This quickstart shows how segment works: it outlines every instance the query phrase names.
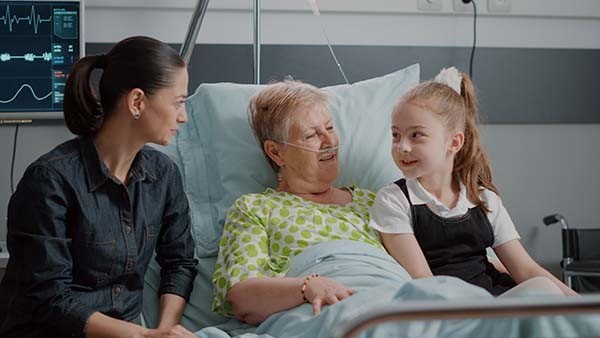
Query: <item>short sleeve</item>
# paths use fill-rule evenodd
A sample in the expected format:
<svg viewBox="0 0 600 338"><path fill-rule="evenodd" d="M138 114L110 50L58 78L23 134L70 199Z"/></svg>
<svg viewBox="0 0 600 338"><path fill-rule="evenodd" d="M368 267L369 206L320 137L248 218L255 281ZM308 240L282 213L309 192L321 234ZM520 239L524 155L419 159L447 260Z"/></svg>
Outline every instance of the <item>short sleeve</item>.
<svg viewBox="0 0 600 338"><path fill-rule="evenodd" d="M249 278L266 276L272 277L281 275L271 270L269 265L270 259L268 248L268 236L264 219L257 213L263 209L263 196L259 194L250 194L238 198L228 212L223 233L219 246L219 252L213 275L214 296L212 307L215 312L233 317L231 306L226 297L229 290L238 283Z"/></svg>
<svg viewBox="0 0 600 338"><path fill-rule="evenodd" d="M371 217L369 222L369 226L383 233L413 233L412 222L410 212L410 204L399 187L395 184L391 184L378 191L376 198L371 209Z"/></svg>
<svg viewBox="0 0 600 338"><path fill-rule="evenodd" d="M511 240L520 239L519 235L514 224L502 202L499 196L493 192L487 189L485 189L482 194L483 199L490 210L487 215L494 232L494 242L492 246L494 248Z"/></svg>

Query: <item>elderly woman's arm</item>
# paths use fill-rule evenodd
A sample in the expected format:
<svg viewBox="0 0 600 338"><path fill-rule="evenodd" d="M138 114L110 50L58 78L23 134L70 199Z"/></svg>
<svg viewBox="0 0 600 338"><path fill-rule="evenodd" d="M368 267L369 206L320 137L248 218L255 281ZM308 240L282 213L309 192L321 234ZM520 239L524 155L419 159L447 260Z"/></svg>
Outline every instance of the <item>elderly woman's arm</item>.
<svg viewBox="0 0 600 338"><path fill-rule="evenodd" d="M227 295L227 299L232 305L232 310L234 314L239 320L247 322L251 324L257 324L265 320L270 314L295 307L305 302L301 290L303 279L299 278L288 278L266 277L264 278L250 278L239 283L230 289Z"/></svg>
<svg viewBox="0 0 600 338"><path fill-rule="evenodd" d="M314 314L320 313L322 306L334 304L352 295L353 291L336 281L325 277L314 277L307 281L304 295L301 291L305 278L288 278L266 277L264 278L251 278L241 282L231 288L227 296L228 301L232 304L233 312L238 319L253 324L257 324L263 321L271 314L292 308L305 303L304 296L313 305Z"/></svg>
<svg viewBox="0 0 600 338"><path fill-rule="evenodd" d="M352 291L334 280L324 277L315 277L305 282L305 278L294 278L284 277L287 270L287 255L279 255L271 256L271 250L278 252L286 251L275 243L271 249L268 232L269 202L264 200L259 193L240 197L229 210L219 248L219 255L213 275L214 292L213 311L227 315L232 315L248 323L257 324L266 319L269 315L301 305L306 301L311 302L315 313L319 313L323 305L332 304L351 295ZM304 282L306 285L303 298L302 289ZM278 234L285 237L290 235ZM278 232L283 230L278 228Z"/></svg>

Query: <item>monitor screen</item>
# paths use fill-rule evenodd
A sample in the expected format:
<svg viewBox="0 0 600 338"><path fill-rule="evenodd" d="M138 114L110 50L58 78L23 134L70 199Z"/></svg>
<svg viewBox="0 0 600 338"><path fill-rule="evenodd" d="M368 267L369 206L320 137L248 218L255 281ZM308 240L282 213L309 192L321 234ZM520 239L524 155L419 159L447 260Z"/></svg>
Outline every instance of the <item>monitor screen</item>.
<svg viewBox="0 0 600 338"><path fill-rule="evenodd" d="M81 1L0 1L0 120L9 119L54 119L63 117L62 106L66 79L72 66L84 53L83 24L83 5Z"/></svg>

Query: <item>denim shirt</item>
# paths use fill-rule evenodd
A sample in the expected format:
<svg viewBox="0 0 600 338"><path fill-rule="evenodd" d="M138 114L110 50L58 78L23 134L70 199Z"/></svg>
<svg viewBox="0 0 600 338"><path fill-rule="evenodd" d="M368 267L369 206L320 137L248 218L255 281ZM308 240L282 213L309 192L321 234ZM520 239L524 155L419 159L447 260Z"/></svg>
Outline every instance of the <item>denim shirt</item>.
<svg viewBox="0 0 600 338"><path fill-rule="evenodd" d="M132 321L141 314L144 276L154 252L161 268L160 294L169 293L178 295L188 300L197 271L193 240L190 229L189 207L178 168L167 156L149 147L140 150L133 161L126 185L112 176L100 157L92 138L86 135L66 142L41 157L28 167L9 203L7 243L10 255L5 276L0 287L0 337L83 337L88 318L96 311L117 319Z"/></svg>

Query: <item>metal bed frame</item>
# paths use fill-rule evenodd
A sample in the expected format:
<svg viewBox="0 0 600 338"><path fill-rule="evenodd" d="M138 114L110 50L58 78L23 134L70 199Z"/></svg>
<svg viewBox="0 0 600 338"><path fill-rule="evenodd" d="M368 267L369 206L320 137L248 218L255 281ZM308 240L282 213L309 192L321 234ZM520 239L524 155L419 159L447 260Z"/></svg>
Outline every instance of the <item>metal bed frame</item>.
<svg viewBox="0 0 600 338"><path fill-rule="evenodd" d="M400 306L385 307L357 317L350 322L341 324L334 333L334 338L351 338L355 337L364 330L379 324L395 321L424 320L437 320L487 318L544 316L572 314L588 314L593 313L600 314L600 295L590 295L582 297L548 298L526 298L496 299L484 302L478 301L454 301L442 304L438 301L415 301L405 302ZM198 0L181 49L181 54L185 61L189 63L198 34L201 25L208 6L208 0ZM254 0L253 17L253 30L254 84L260 84L260 0Z"/></svg>
<svg viewBox="0 0 600 338"><path fill-rule="evenodd" d="M393 322L418 320L423 321L461 319L492 318L547 316L582 314L600 314L600 295L589 295L580 297L522 298L516 298L496 299L483 301L453 301L449 304L438 301L407 301L401 305L382 308L357 317L350 322L344 323L335 330L333 338L354 338L361 332L376 325Z"/></svg>

